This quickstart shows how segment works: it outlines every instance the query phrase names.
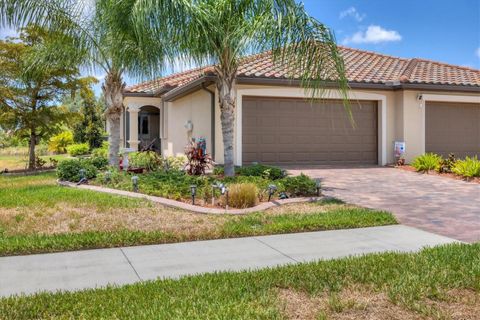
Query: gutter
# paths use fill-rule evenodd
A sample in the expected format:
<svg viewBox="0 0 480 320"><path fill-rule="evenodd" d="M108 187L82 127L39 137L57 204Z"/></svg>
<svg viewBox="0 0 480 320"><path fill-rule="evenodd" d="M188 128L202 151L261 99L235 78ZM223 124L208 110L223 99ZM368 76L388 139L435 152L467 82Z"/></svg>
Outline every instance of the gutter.
<svg viewBox="0 0 480 320"><path fill-rule="evenodd" d="M212 154L212 160L215 161L215 140L216 142L215 135L215 92L210 90L206 87L204 81L201 85L201 88L205 91L209 93L211 98L211 126L212 148L211 146Z"/></svg>

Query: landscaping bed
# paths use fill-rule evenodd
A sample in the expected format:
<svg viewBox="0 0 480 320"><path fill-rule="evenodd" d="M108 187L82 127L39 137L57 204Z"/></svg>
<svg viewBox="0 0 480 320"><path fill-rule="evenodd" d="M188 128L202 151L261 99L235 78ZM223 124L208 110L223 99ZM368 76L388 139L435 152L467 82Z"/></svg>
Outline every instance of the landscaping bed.
<svg viewBox="0 0 480 320"><path fill-rule="evenodd" d="M217 166L209 174L203 169L191 170L187 161L181 158L165 159L153 152L138 152L130 155L128 171L112 167L107 167L107 160L99 156L83 159L76 159L60 162L58 169L58 177L64 181L76 182L88 180L89 184L115 189L136 192L152 196L156 196L204 207L229 208L249 208L270 200L320 195L320 183L302 174L294 177L286 175L285 171L277 167L258 164L250 166L237 168L235 176L228 177L223 174L222 167ZM199 174L191 174L192 171Z"/></svg>
<svg viewBox="0 0 480 320"><path fill-rule="evenodd" d="M185 277L179 280L159 280L118 287L85 290L80 292L48 293L0 299L0 318L9 319L65 319L69 318L84 319L196 319L200 317L206 319L371 319L476 319L480 311L480 243L471 245L455 244L422 250L418 253L405 254L395 253L371 254L365 256L279 267L250 272L226 272Z"/></svg>
<svg viewBox="0 0 480 320"><path fill-rule="evenodd" d="M432 174L469 182L480 183L480 160L476 157L467 157L464 159L457 159L454 154L450 154L446 159L434 153L426 153L414 159L411 165L395 166L398 168L408 171L414 171L428 174Z"/></svg>
<svg viewBox="0 0 480 320"><path fill-rule="evenodd" d="M288 205L242 216L198 214L159 205L143 199L136 199L73 188L66 188L58 185L54 174L49 173L32 176L0 177L0 256L97 248L166 243L284 233L352 228L397 224L395 218L388 212L371 210L350 205L334 200Z"/></svg>

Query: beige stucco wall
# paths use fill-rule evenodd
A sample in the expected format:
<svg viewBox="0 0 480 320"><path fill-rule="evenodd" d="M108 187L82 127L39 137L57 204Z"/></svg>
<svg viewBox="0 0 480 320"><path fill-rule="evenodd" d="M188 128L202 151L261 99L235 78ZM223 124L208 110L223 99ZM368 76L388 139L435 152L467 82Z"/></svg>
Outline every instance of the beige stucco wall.
<svg viewBox="0 0 480 320"><path fill-rule="evenodd" d="M162 139L162 147L164 155L183 155L185 147L191 137L198 138L202 137L206 139L207 145L207 152L211 153L212 148L211 131L211 98L209 93L203 90L199 90L193 93L172 102L166 102L166 110L165 115L167 124L166 128L167 134L165 139ZM190 135L185 127L186 122L190 120L193 124L193 129Z"/></svg>
<svg viewBox="0 0 480 320"><path fill-rule="evenodd" d="M385 90L360 90L350 90L350 96L353 103L357 100L377 100L379 104L379 164L394 163L393 145L395 141L406 141L406 162L411 162L413 158L423 153L425 149L425 102L419 101L417 96L420 94L432 96L437 95L449 95L453 97L476 97L480 100L480 94L464 93L429 92L414 90L399 91ZM210 94L203 90L198 90L172 102L164 102L162 127L164 134L162 141L162 150L164 155L176 155L183 154L189 137L184 126L189 119L193 124L193 131L190 135L196 138L205 137L207 142L207 152L212 153L211 128L211 105ZM236 164L241 164L241 103L243 95L272 95L282 97L294 97L309 96L303 89L294 87L265 86L253 85L236 85L237 109L234 142ZM215 159L217 163L223 163L223 143L218 98L215 98ZM125 100L125 105L131 108L146 105L153 105L161 107L161 98L150 98L128 97ZM327 99L338 99L338 93L334 90L328 90L322 98ZM213 85L209 89L214 90Z"/></svg>

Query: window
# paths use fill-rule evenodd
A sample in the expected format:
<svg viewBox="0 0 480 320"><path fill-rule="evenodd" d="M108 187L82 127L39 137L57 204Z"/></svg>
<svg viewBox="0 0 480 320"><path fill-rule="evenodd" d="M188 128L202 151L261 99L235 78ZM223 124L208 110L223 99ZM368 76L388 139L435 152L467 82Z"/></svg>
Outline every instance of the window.
<svg viewBox="0 0 480 320"><path fill-rule="evenodd" d="M143 114L140 114L138 120L138 133L144 135L148 135L149 133L149 119L148 115Z"/></svg>

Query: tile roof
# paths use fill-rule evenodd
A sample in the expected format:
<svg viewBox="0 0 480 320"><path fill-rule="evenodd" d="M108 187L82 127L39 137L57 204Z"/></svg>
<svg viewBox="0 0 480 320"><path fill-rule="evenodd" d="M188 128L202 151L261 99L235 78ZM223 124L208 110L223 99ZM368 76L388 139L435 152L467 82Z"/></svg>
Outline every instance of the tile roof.
<svg viewBox="0 0 480 320"><path fill-rule="evenodd" d="M480 70L416 58L410 59L400 58L362 50L339 46L340 52L344 60L347 79L351 82L359 83L380 84L395 82L418 84L455 85L480 87ZM237 77L283 79L288 77L288 65L273 64L270 51L246 57L242 60L237 73ZM207 66L190 70L154 80L127 87L126 93L146 93L153 94L185 85L207 74L213 74L213 66Z"/></svg>

